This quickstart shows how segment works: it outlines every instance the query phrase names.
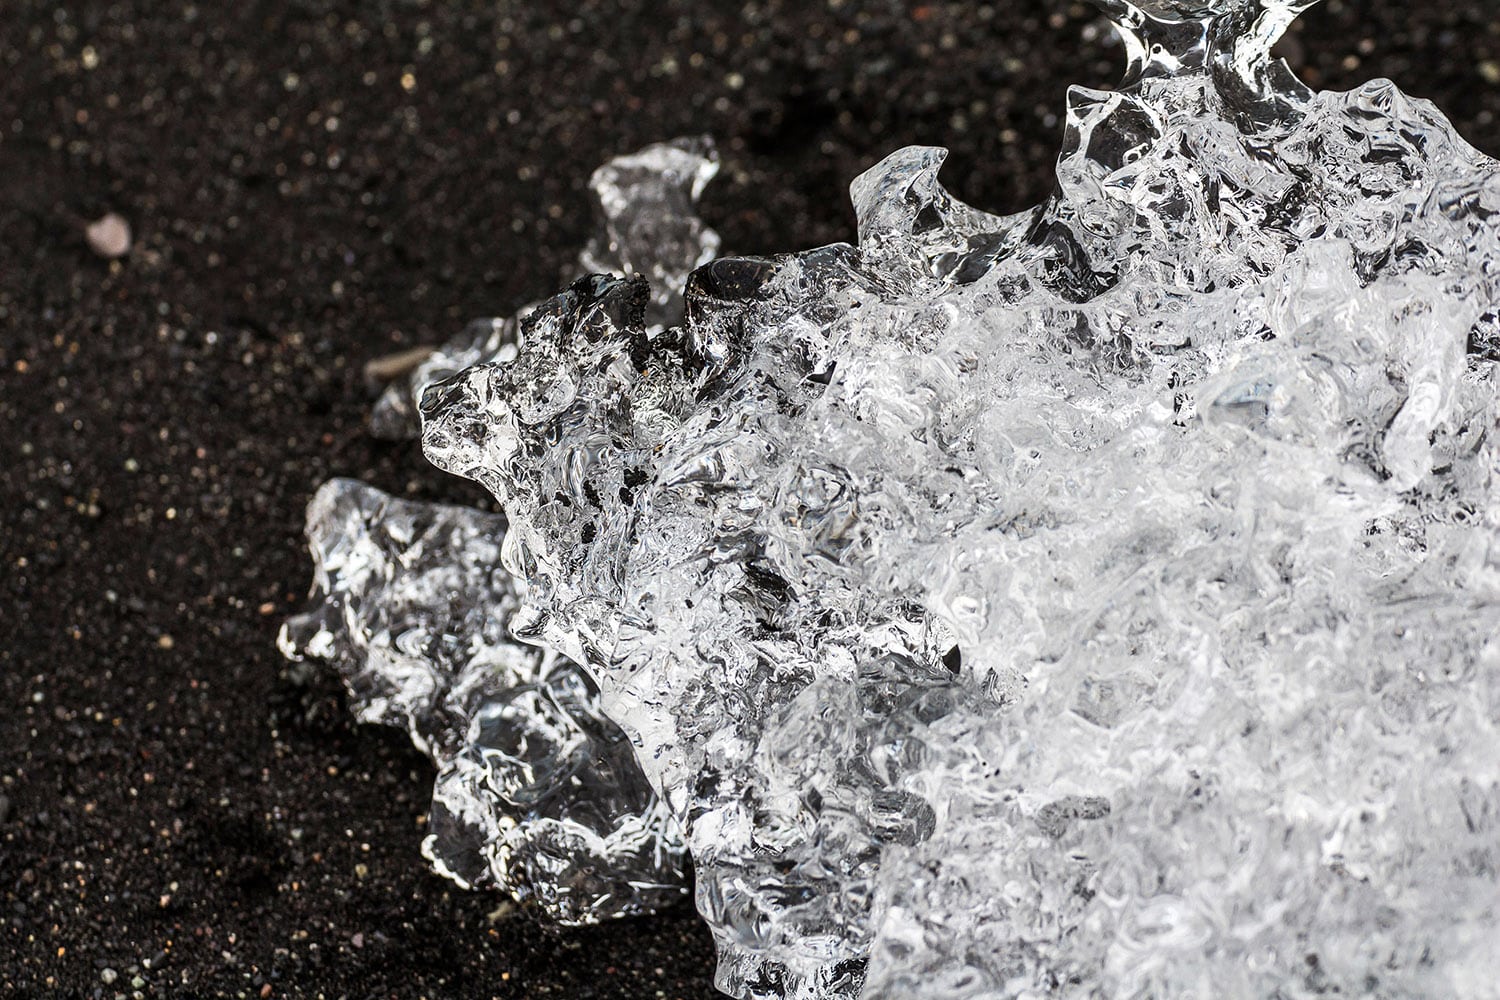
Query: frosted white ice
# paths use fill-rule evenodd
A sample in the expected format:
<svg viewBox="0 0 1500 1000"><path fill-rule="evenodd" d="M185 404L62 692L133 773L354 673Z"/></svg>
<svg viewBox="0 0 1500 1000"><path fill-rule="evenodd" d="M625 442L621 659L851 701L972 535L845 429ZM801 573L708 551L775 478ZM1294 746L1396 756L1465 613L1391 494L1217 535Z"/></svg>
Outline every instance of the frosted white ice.
<svg viewBox="0 0 1500 1000"><path fill-rule="evenodd" d="M1071 91L1056 195L1037 209L1002 219L961 205L937 183L941 149L901 150L853 184L860 241L771 259L721 258L687 280L682 325L655 324L644 278L588 276L519 322L513 355L429 386L422 399L423 445L435 464L486 485L508 514L501 559L523 586L510 630L581 665L598 687L598 708L627 734L645 778L686 832L698 902L720 948L719 988L737 997L987 1000L1015 997L1500 997L1500 396L1497 392L1500 165L1466 145L1437 110L1380 80L1348 93L1311 93L1267 53L1303 2L1108 2L1135 60L1121 92Z"/></svg>

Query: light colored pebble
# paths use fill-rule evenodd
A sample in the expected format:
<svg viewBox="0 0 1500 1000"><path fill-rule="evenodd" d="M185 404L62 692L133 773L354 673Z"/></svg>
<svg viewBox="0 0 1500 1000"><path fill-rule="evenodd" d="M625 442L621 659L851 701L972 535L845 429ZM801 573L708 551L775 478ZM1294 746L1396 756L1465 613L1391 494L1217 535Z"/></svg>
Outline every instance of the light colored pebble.
<svg viewBox="0 0 1500 1000"><path fill-rule="evenodd" d="M123 257L129 253L133 242L131 228L128 222L119 214L111 212L89 224L86 229L86 238L91 249L98 255L107 259L115 259Z"/></svg>

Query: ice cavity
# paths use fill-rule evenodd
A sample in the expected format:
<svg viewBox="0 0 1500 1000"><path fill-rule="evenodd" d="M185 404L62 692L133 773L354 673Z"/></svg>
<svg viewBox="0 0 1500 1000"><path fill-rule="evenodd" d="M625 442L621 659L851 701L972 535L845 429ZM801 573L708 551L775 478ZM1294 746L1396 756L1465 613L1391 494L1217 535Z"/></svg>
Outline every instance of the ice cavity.
<svg viewBox="0 0 1500 1000"><path fill-rule="evenodd" d="M1071 90L1056 196L1034 210L1003 218L965 207L937 182L942 150L902 150L854 182L860 241L781 257L717 259L690 274L680 324L654 323L647 279L590 275L519 321L509 353L429 386L421 398L424 449L436 464L490 488L509 517L499 554L518 587L511 633L582 666L692 853L697 903L720 947L719 988L737 997L888 998L1283 996L1500 997L1500 639L1500 403L1496 387L1500 172L1432 108L1381 80L1349 93L1310 93L1268 56L1272 40L1307 3L1105 3L1131 41L1132 80L1121 92Z"/></svg>

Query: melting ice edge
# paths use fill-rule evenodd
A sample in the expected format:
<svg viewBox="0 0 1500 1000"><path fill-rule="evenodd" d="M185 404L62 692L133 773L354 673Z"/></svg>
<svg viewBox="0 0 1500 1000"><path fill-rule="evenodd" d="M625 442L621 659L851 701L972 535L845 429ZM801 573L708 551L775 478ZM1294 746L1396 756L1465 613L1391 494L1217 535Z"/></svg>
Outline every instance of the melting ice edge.
<svg viewBox="0 0 1500 1000"><path fill-rule="evenodd" d="M592 184L603 225L569 290L511 319L474 324L381 401L373 424L386 435L419 433L432 463L487 486L505 514L403 501L347 479L327 483L309 507L315 605L282 632L287 654L336 662L361 719L404 725L439 767L425 855L461 885L495 885L567 924L651 911L681 898L691 857L697 905L720 949L718 988L736 997L834 998L1500 996L1500 164L1469 147L1435 108L1380 80L1348 93L1311 93L1267 52L1309 2L1101 2L1121 23L1133 67L1120 92L1071 89L1056 195L1035 210L999 218L960 204L937 183L942 149L903 149L853 183L859 242L773 258L724 258L693 207L718 162L706 142L663 143L600 168Z"/></svg>

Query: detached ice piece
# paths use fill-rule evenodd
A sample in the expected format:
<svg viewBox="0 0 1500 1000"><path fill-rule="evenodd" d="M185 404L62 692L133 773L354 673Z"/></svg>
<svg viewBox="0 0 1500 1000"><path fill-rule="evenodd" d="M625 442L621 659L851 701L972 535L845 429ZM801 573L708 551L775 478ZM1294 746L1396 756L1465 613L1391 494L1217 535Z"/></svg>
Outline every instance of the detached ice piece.
<svg viewBox="0 0 1500 1000"><path fill-rule="evenodd" d="M359 720L402 726L439 768L424 853L438 871L464 886L494 885L536 905L563 924L583 924L662 908L683 898L685 857L676 827L644 778L620 729L599 714L596 689L574 663L550 651L516 643L505 629L518 604L516 583L500 566L505 519L475 510L401 501L355 481L333 480L320 489L309 507L307 531L315 561L314 608L285 625L279 642L288 657L328 659L340 669Z"/></svg>
<svg viewBox="0 0 1500 1000"><path fill-rule="evenodd" d="M423 395L424 448L435 464L489 487L512 520L503 560L527 584L515 631L586 664L604 712L629 734L647 778L686 826L699 907L720 946L719 988L739 998L973 1000L1021 997L1500 996L1500 387L1490 353L1500 260L1500 165L1467 146L1434 108L1378 81L1347 94L1310 93L1270 60L1269 45L1305 2L1109 2L1136 48L1134 81L1121 92L1071 91L1057 195L1033 211L1002 219L967 208L936 182L941 150L902 150L855 183L861 241L773 259L716 261L690 278L683 328L656 330L639 280L590 277L523 319L516 358L466 371Z"/></svg>
<svg viewBox="0 0 1500 1000"><path fill-rule="evenodd" d="M699 137L654 144L635 153L613 159L595 172L589 184L599 228L579 257L574 276L603 272L643 276L652 283L646 321L656 331L680 322L683 309L682 291L691 271L713 259L720 249L720 236L697 216L696 208L703 191L719 170L718 154L710 138ZM418 430L417 405L425 388L474 366L510 360L516 353L517 318L477 320L436 351L407 377L388 387L371 413L371 430L378 438L399 439L415 436ZM517 314L523 316L535 307L535 303Z"/></svg>

